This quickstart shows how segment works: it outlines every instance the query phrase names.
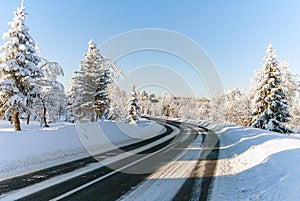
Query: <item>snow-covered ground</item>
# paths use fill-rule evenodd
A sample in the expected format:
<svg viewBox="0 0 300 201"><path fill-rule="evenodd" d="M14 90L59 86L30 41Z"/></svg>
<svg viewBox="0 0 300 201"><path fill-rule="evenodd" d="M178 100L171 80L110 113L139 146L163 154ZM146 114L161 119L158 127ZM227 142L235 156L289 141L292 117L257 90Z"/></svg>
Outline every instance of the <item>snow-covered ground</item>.
<svg viewBox="0 0 300 201"><path fill-rule="evenodd" d="M253 128L236 126L233 125L191 121L176 119L176 120L199 124L207 127L213 130L219 135L220 143L219 160L218 158L216 173L210 199L213 200L228 200L232 201L245 200L300 200L300 141L299 134L288 135L284 135ZM136 126L121 123L107 122L88 124L75 125L62 122L47 128L41 128L38 124L33 124L29 126L22 125L23 131L17 132L12 132L12 125L2 121L0 123L0 180L13 176L80 158L99 152L108 150L120 145L124 145L150 137L157 134L162 131L163 127L153 122L145 120ZM179 183L183 183L186 178L188 178L188 174L181 174L175 175L153 175L137 189L138 190L154 181L161 182L161 188L165 180L166 181L173 184ZM180 161L183 165L177 167L190 167L186 165L196 164L196 160L189 160ZM156 176L161 178L153 180ZM183 172L189 172L184 168ZM189 150L194 150L192 146Z"/></svg>
<svg viewBox="0 0 300 201"><path fill-rule="evenodd" d="M300 134L295 134L285 135L254 128L231 125L179 119L169 118L170 119L185 122L193 123L207 127L218 134L220 141L220 149L217 164L217 168L212 190L210 200L216 201L231 200L229 201L252 200L266 200L271 201L278 200L293 201L300 200L300 162L299 158L300 154Z"/></svg>
<svg viewBox="0 0 300 201"><path fill-rule="evenodd" d="M300 163L299 159L300 153L300 139L296 134L290 136L247 127L240 127L229 125L214 124L209 127L217 132L220 137L220 149L216 175L212 191L211 200L263 200L286 200L291 201L300 199Z"/></svg>
<svg viewBox="0 0 300 201"><path fill-rule="evenodd" d="M86 157L91 154L95 154L103 152L148 138L158 134L163 131L163 126L148 120L142 120L136 125L130 125L118 122L104 122L76 125L64 122L53 124L48 128L40 127L38 123L33 122L29 125L22 125L22 131L18 132L13 132L13 126L6 121L0 121L0 181L15 176L20 175L41 169L53 166L74 160Z"/></svg>

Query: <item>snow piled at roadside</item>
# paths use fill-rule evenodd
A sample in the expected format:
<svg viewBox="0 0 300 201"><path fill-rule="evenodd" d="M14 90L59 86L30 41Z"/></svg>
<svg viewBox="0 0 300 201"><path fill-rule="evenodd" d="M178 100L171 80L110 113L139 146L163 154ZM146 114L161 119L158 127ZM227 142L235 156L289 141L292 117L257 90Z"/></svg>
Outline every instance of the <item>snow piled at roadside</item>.
<svg viewBox="0 0 300 201"><path fill-rule="evenodd" d="M299 158L300 154L300 134L294 134L286 135L248 127L244 127L233 125L191 120L175 119L184 122L192 123L209 128L218 134L220 141L220 148L216 171L209 200L218 201L230 200L231 201L252 201L262 200L273 201L278 200L293 201L300 200L300 162Z"/></svg>
<svg viewBox="0 0 300 201"><path fill-rule="evenodd" d="M248 200L300 200L300 163L299 159L300 153L300 139L296 137L266 131L247 127L240 127L231 125L211 124L210 128L214 130L220 137L220 149L217 169L211 196L211 200L229 200L233 201Z"/></svg>
<svg viewBox="0 0 300 201"><path fill-rule="evenodd" d="M64 122L57 123L48 128L44 128L33 122L29 126L22 125L23 131L17 132L12 131L14 126L5 121L0 121L0 181L12 177L24 174L60 164L89 156L90 150L92 146L97 146L97 153L108 151L119 146L123 146L145 139L149 138L162 132L163 128L162 126L152 121L145 120L136 125L129 125L124 123L112 122L103 122L80 125L76 125ZM106 136L108 141L101 141L101 138L94 139L92 145L90 139L86 142L84 139L88 136L99 136L99 133ZM80 128L85 128L88 133L81 132ZM105 144L109 141L109 146Z"/></svg>

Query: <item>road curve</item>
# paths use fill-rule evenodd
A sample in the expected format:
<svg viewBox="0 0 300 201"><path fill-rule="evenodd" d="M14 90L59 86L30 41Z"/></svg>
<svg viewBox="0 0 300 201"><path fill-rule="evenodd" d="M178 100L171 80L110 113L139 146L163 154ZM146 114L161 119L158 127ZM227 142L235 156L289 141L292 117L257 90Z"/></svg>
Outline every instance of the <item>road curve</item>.
<svg viewBox="0 0 300 201"><path fill-rule="evenodd" d="M163 167L175 161L187 151L191 145L195 144L195 140L201 138L201 142L197 144L195 149L198 153L198 158L193 163L192 169L184 179L178 190L171 195L168 200L207 200L209 197L210 189L213 182L213 176L216 166L216 160L218 156L218 142L217 135L212 131L202 127L193 124L170 121L166 121L157 119L151 119L161 123L165 123L167 129L165 133L145 141L133 144L122 148L122 150L127 152L146 146L171 134L172 130L171 126L175 126L180 130L179 134L163 142L139 152L136 154L111 164L107 167L101 167L63 182L24 197L18 200L112 200L116 200L128 195L132 194L157 173L164 174ZM81 160L59 166L57 169L48 169L38 173L39 175L42 173L46 175L54 171L64 174L70 170L83 167L87 165L97 163L96 159L90 158ZM152 171L142 174L133 174L137 170L150 169ZM118 156L118 152L107 153L107 155ZM213 149L207 154L200 149ZM34 173L26 176L34 177ZM9 182L14 182L18 183L18 180L14 180ZM55 175L50 174L46 179ZM22 187L23 183L16 186ZM33 184L40 182L34 181ZM25 178L18 178L19 180Z"/></svg>

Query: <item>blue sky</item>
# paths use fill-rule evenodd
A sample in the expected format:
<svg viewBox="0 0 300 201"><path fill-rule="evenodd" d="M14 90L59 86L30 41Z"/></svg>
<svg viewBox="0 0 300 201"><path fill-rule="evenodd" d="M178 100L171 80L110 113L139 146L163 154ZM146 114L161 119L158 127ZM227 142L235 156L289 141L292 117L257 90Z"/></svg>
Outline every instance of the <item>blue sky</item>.
<svg viewBox="0 0 300 201"><path fill-rule="evenodd" d="M73 71L77 70L84 53L87 49L87 42L92 38L97 44L101 44L115 35L135 29L148 28L162 28L178 32L187 36L199 44L214 61L223 81L225 89L236 87L243 88L249 86L249 80L253 75L253 71L261 66L267 45L271 40L277 52L278 58L290 61L292 72L300 74L300 1L296 0L283 1L279 0L228 0L224 1L218 0L154 0L150 1L130 0L25 0L25 5L29 15L25 23L30 29L30 34L40 46L42 50L41 55L49 60L58 61L65 71L65 76L62 80L68 90L68 83ZM193 72L186 70L187 66L176 58L148 51L141 54L134 54L118 61L119 68L126 73L132 70L138 65L153 63L163 64L175 69L175 71L183 76L196 91L196 95L203 95L205 90L194 77ZM13 19L13 12L20 4L20 0L0 0L0 34L8 30L7 23ZM0 44L6 42L2 40Z"/></svg>

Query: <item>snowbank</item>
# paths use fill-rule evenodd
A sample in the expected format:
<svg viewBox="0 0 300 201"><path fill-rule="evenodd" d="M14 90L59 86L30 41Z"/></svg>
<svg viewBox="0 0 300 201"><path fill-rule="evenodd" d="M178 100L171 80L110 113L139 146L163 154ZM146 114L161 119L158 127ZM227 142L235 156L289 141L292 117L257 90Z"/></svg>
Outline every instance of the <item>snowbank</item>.
<svg viewBox="0 0 300 201"><path fill-rule="evenodd" d="M0 180L60 164L85 157L89 156L90 150L93 150L93 154L107 151L117 147L124 146L144 139L149 138L162 132L164 127L152 121L145 120L136 125L131 125L115 122L103 122L78 125L63 122L53 125L48 128L41 128L38 124L34 123L28 126L22 125L23 131L17 132L13 132L13 125L0 120ZM107 139L102 141L101 139Z"/></svg>
<svg viewBox="0 0 300 201"><path fill-rule="evenodd" d="M179 121L197 124L208 128L216 132L219 137L220 143L219 158L217 162L216 175L214 179L209 200L218 201L228 200L232 201L251 200L266 200L270 201L279 200L293 201L300 200L300 162L299 158L300 154L300 141L299 134L286 135L248 127L244 127L227 124L214 123L203 121L180 120Z"/></svg>
<svg viewBox="0 0 300 201"><path fill-rule="evenodd" d="M220 140L220 149L217 170L212 191L211 200L299 200L300 196L300 164L299 160L300 150L300 140L299 138L247 127L239 127L231 125L219 125L215 124L210 126L219 134Z"/></svg>

